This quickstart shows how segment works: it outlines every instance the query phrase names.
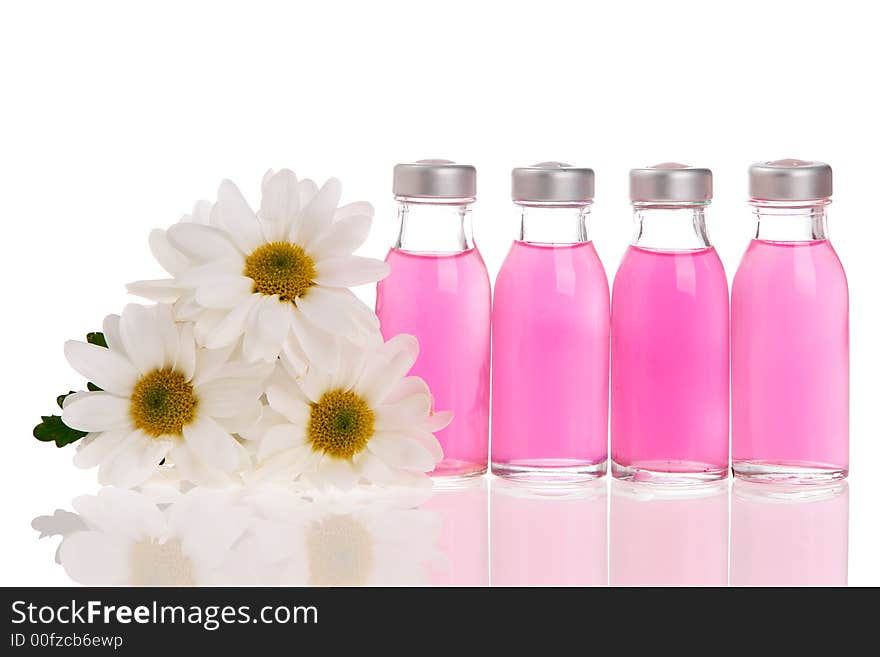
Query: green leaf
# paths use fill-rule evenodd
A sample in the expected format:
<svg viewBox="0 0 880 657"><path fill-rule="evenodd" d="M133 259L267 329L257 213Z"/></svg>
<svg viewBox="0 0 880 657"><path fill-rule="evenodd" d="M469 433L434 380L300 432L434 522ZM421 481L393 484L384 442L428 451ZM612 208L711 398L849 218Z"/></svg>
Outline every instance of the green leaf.
<svg viewBox="0 0 880 657"><path fill-rule="evenodd" d="M67 397L72 394L75 394L75 391L70 391L66 394L63 394L58 396L56 399L57 405L61 408L63 408L63 403L66 398Z"/></svg>
<svg viewBox="0 0 880 657"><path fill-rule="evenodd" d="M63 422L60 416L52 415L50 416L41 416L42 422L34 428L33 434L36 439L45 442L55 442L57 447L62 447L75 442L85 436L87 432L80 431L67 426ZM105 348L109 348L103 332L89 332L86 337L87 343ZM74 394L74 390L65 394L59 395L56 399L58 406L62 408L64 401L70 394ZM87 382L88 390L94 392L103 390L92 382Z"/></svg>
<svg viewBox="0 0 880 657"><path fill-rule="evenodd" d="M104 334L101 332L91 332L87 334L86 339L88 343L106 348L108 347Z"/></svg>
<svg viewBox="0 0 880 657"><path fill-rule="evenodd" d="M41 416L42 422L34 428L33 434L36 439L45 442L55 442L56 446L60 448L77 441L86 435L87 432L80 431L67 426L63 422L60 416L53 415L51 416Z"/></svg>

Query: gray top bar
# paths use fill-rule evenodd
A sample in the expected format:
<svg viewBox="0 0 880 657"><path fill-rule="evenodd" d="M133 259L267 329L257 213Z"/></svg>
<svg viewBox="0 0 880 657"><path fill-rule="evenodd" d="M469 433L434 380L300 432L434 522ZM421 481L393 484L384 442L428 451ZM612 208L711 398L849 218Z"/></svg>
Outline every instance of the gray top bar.
<svg viewBox="0 0 880 657"><path fill-rule="evenodd" d="M782 201L815 200L827 198L832 195L832 170L829 165L821 162L791 159L755 163L749 169L749 193L751 198L759 200Z"/></svg>
<svg viewBox="0 0 880 657"><path fill-rule="evenodd" d="M393 192L396 196L430 198L474 198L476 194L476 168L470 165L457 164L447 160L434 159L398 164L394 167Z"/></svg>
<svg viewBox="0 0 880 657"><path fill-rule="evenodd" d="M579 168L560 162L543 162L527 167L516 168L512 170L512 197L514 201L533 202L558 202L585 203L593 200L594 194L594 171L589 168Z"/></svg>
<svg viewBox="0 0 880 657"><path fill-rule="evenodd" d="M693 203L709 202L713 197L712 170L675 163L663 163L648 167L630 170L630 197L633 202L650 202Z"/></svg>

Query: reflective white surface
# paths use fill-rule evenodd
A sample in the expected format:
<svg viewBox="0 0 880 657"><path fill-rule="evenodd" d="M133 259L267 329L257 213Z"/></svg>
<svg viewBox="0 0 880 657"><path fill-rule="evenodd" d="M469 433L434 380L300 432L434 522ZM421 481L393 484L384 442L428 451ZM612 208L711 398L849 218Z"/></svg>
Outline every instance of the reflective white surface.
<svg viewBox="0 0 880 657"><path fill-rule="evenodd" d="M58 544L54 564L47 558L43 568L64 572L66 582L91 585L219 585L356 586L360 585L523 586L679 586L848 585L849 487L845 482L833 486L785 488L737 481L681 489L604 480L562 488L525 486L496 478L479 478L457 487L421 491L364 489L344 494L269 487L222 490L168 486L131 491L108 488L75 498L56 511L35 517L31 525L44 541Z"/></svg>

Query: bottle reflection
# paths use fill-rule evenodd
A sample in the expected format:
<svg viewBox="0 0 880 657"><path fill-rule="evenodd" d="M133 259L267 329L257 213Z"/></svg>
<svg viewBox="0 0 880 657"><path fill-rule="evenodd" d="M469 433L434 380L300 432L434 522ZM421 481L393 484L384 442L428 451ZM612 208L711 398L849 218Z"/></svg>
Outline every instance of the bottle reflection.
<svg viewBox="0 0 880 657"><path fill-rule="evenodd" d="M726 586L728 571L728 482L684 488L665 488L655 485L614 480L612 484L610 529L610 582L612 586Z"/></svg>
<svg viewBox="0 0 880 657"><path fill-rule="evenodd" d="M599 480L575 487L560 489L529 487L498 478L492 480L491 501L492 586L607 586L607 497L605 480Z"/></svg>
<svg viewBox="0 0 880 657"><path fill-rule="evenodd" d="M433 562L429 578L430 584L437 586L489 586L488 507L488 491L485 477L476 477L451 485L435 486L432 497L420 508L438 514L443 525L436 545L443 556L441 562Z"/></svg>
<svg viewBox="0 0 880 657"><path fill-rule="evenodd" d="M424 585L430 583L430 573L445 561L437 546L443 521L439 514L420 507L431 492L399 491L355 491L343 494L308 493L281 487L222 490L197 488L159 499L148 493L107 487L95 495L84 495L73 500L74 513L60 510L49 516L39 516L32 523L42 536L62 536L56 559L74 581L87 585L170 586L235 585L342 586Z"/></svg>
<svg viewBox="0 0 880 657"><path fill-rule="evenodd" d="M733 487L731 536L731 584L739 586L846 586L848 573L848 529L849 495L846 481L827 486L786 487L769 486L736 480Z"/></svg>

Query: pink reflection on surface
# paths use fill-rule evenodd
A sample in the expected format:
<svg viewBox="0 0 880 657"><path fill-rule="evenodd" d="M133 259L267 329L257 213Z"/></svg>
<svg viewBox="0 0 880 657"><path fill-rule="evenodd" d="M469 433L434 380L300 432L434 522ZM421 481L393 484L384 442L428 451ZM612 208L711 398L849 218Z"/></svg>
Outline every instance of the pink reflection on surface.
<svg viewBox="0 0 880 657"><path fill-rule="evenodd" d="M750 483L736 480L733 488L731 534L731 586L846 586L848 575L849 494L847 482L826 486L784 487Z"/></svg>
<svg viewBox="0 0 880 657"><path fill-rule="evenodd" d="M442 519L442 529L436 545L445 558L431 568L429 579L432 585L443 586L489 586L488 507L488 491L486 478L480 477L461 482L449 487L435 486L432 497L419 508L439 514Z"/></svg>
<svg viewBox="0 0 880 657"><path fill-rule="evenodd" d="M612 586L726 586L728 571L728 482L695 487L669 488L648 484L616 481L612 481L610 531L610 582Z"/></svg>
<svg viewBox="0 0 880 657"><path fill-rule="evenodd" d="M530 487L496 478L492 480L491 505L492 586L606 586L608 581L607 564L607 496L605 479L578 486L562 489L551 489Z"/></svg>

